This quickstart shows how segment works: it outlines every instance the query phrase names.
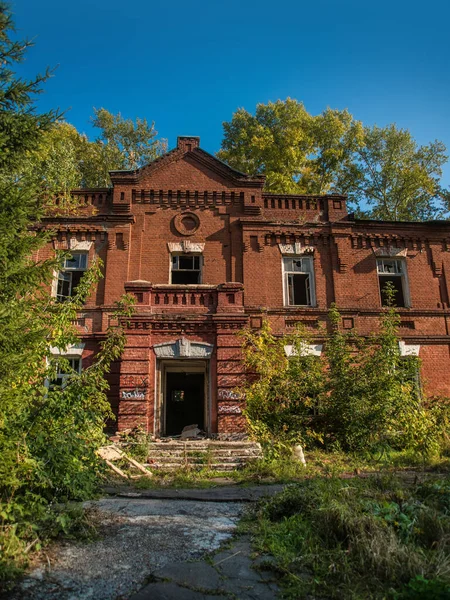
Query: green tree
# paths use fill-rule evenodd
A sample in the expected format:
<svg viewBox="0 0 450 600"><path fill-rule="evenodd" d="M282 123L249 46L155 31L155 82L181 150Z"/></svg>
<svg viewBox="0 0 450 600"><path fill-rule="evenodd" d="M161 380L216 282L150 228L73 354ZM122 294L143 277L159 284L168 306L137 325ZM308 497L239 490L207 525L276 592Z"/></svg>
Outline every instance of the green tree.
<svg viewBox="0 0 450 600"><path fill-rule="evenodd" d="M254 116L242 108L237 110L230 121L223 124L224 136L218 157L237 169L250 174L266 174L266 189L271 192L320 194L329 192L336 177L337 172L341 170L358 145L361 134L361 127L346 110L342 111L328 109L318 116L312 116L299 101L288 98L286 100L257 105Z"/></svg>
<svg viewBox="0 0 450 600"><path fill-rule="evenodd" d="M423 455L435 454L448 443L449 399L423 399L417 380L420 362L416 357L402 358L398 342L399 315L392 303L394 291L390 284L385 291L392 304L381 313L378 333L367 337L341 331L342 317L335 306L329 312L331 330L327 335L324 351L320 359L308 352L309 337L302 328L288 336L276 336L266 321L260 331L246 330L242 332L244 361L249 375L247 380L239 390L246 401L245 413L250 434L261 443L270 457L291 450L292 446L299 443L307 447L318 444L327 448L355 452L385 453L392 449L411 449ZM291 346L292 350L288 359L285 346Z"/></svg>
<svg viewBox="0 0 450 600"><path fill-rule="evenodd" d="M386 220L420 221L438 218L442 215L443 202L448 204L448 192L441 187L442 166L447 162L446 147L442 142L436 141L420 147L408 130L398 128L393 124L386 127L365 127L360 144L354 150L351 161L346 162L337 173L335 187L340 192L348 194L349 199L359 211L360 215L372 218Z"/></svg>
<svg viewBox="0 0 450 600"><path fill-rule="evenodd" d="M108 170L123 169L129 169L133 170L141 167L154 160L166 151L167 147L165 140L158 140L154 122L150 123L145 119L136 119L136 123L129 119L124 119L120 113L114 115L103 108L94 110L93 125L100 130L100 135L96 141L102 150L103 163Z"/></svg>
<svg viewBox="0 0 450 600"><path fill-rule="evenodd" d="M96 483L99 464L95 452L103 438L103 422L109 411L105 393L107 386L105 376L111 361L120 355L124 338L121 328L111 329L93 365L80 374L72 373L64 389L45 385L54 379L58 368L69 369L68 362L52 353L56 347L62 354L67 346L77 340L74 319L100 274L100 263L93 265L77 288L77 295L65 303L58 303L48 293L54 270L59 268L60 258L36 262L31 258L48 239L38 227L43 207L42 181L40 174L28 168L29 155L41 149L42 141L58 115L54 113L38 114L33 101L48 73L29 81L21 80L14 71L15 65L24 58L29 42L13 40L13 22L8 6L0 2L0 457L0 580L8 576L12 564L20 562L29 543L38 544L49 532L67 528L69 519L60 507L55 514L55 507L70 499L82 499L91 494ZM119 314L129 314L126 301Z"/></svg>
<svg viewBox="0 0 450 600"><path fill-rule="evenodd" d="M166 141L157 139L154 123L149 124L145 119L137 119L135 123L130 119L123 119L120 114L114 115L104 109L94 110L93 125L100 130L98 137L92 141L84 134L79 133L75 127L61 120L54 122L41 138L39 146L27 152L28 160L24 163L22 174L31 174L39 180L42 193L52 202L55 195L67 200L71 198L70 191L76 188L107 187L111 185L109 174L110 170L136 169L154 160L166 150Z"/></svg>
<svg viewBox="0 0 450 600"><path fill-rule="evenodd" d="M55 195L64 198L69 198L71 190L82 187L84 180L82 169L82 163L83 157L89 154L90 144L85 136L80 135L73 125L60 121L52 124L49 130L43 133L39 146L36 150L27 153L28 159L24 164L22 174L29 177L33 177L39 184L41 197L47 197L49 202L53 204Z"/></svg>

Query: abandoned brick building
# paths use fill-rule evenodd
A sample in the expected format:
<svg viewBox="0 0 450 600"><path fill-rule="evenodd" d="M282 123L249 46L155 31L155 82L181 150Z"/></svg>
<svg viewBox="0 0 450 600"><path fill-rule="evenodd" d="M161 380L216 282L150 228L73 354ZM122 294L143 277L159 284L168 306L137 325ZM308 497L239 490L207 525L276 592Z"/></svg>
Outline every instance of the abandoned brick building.
<svg viewBox="0 0 450 600"><path fill-rule="evenodd" d="M336 301L342 315L342 327L367 334L376 329L382 302L381 289L386 279L394 283L401 319L399 343L403 354L418 354L422 362L421 380L428 394L450 394L450 339L450 228L447 222L410 223L357 220L347 213L345 196L327 195L317 197L265 193L263 177L252 177L236 171L201 149L198 137L179 137L177 147L138 171L111 171L112 188L74 190L83 208L75 217L48 218L45 224L56 232L52 243L40 253L40 259L56 249L71 249L72 258L55 278L53 293L62 299L72 294L80 275L97 255L104 262L104 276L79 317L80 344L67 350L75 369L90 361L109 324L115 301L126 291L136 296L135 312L128 325L126 350L110 374L110 400L117 417L116 428L123 430L139 424L159 436L178 435L184 426L196 423L209 434L239 433L245 429L241 400L233 390L243 377L238 331L245 326L258 328L266 316L276 332L291 332L299 321L318 337L308 351L321 354L320 324L326 324L328 306Z"/></svg>

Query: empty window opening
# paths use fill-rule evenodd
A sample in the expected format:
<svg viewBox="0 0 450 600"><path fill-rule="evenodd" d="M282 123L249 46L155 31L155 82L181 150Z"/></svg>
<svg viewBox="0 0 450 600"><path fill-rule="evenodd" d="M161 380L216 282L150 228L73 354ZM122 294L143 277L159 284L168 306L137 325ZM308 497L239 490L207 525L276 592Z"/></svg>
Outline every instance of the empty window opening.
<svg viewBox="0 0 450 600"><path fill-rule="evenodd" d="M389 300L385 290L386 284L391 283L394 289L393 302L394 306L399 307L405 307L409 306L406 277L406 266L404 261L395 259L377 259L377 268L382 305L386 307L389 303Z"/></svg>
<svg viewBox="0 0 450 600"><path fill-rule="evenodd" d="M293 306L311 306L315 304L314 292L313 269L313 262L311 257L302 257L300 258L284 258L285 296L287 304Z"/></svg>
<svg viewBox="0 0 450 600"><path fill-rule="evenodd" d="M87 253L73 253L71 257L65 259L63 269L59 272L58 277L56 298L58 302L63 302L74 295L82 277L87 268Z"/></svg>
<svg viewBox="0 0 450 600"><path fill-rule="evenodd" d="M195 284L201 284L201 255L174 255L172 258L171 279L171 283L184 285Z"/></svg>

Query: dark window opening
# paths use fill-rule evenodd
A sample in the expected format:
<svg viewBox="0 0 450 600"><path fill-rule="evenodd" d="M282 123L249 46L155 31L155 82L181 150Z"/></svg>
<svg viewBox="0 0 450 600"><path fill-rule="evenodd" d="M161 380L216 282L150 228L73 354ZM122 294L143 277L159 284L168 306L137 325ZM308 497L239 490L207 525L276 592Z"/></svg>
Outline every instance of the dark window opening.
<svg viewBox="0 0 450 600"><path fill-rule="evenodd" d="M398 276L393 276L379 275L379 280L380 290L382 301L382 306L387 306L389 303L389 299L386 293L385 287L387 283L391 283L394 289L394 294L392 299L394 306L399 307L406 307L405 300L402 282L402 278Z"/></svg>
<svg viewBox="0 0 450 600"><path fill-rule="evenodd" d="M171 283L174 284L186 285L199 284L201 283L201 257L198 255L177 255L172 257Z"/></svg>
<svg viewBox="0 0 450 600"><path fill-rule="evenodd" d="M297 274L293 275L291 273L288 278L289 305L310 305L310 294L309 275L305 274Z"/></svg>
<svg viewBox="0 0 450 600"><path fill-rule="evenodd" d="M377 260L377 267L382 305L385 306L389 305L389 296L385 290L387 283L392 284L393 290L393 296L392 301L394 306L399 307L405 307L409 305L406 290L406 264L404 260L396 259L385 258Z"/></svg>
<svg viewBox="0 0 450 600"><path fill-rule="evenodd" d="M64 387L68 379L73 373L81 373L81 358L68 358L67 361L69 368L62 369L62 367L58 368L57 374L55 379L50 383L50 388L59 387Z"/></svg>
<svg viewBox="0 0 450 600"><path fill-rule="evenodd" d="M313 280L313 265L311 257L297 257L293 258L284 258L284 264L286 295L286 301L288 305L295 306L310 306L314 303Z"/></svg>

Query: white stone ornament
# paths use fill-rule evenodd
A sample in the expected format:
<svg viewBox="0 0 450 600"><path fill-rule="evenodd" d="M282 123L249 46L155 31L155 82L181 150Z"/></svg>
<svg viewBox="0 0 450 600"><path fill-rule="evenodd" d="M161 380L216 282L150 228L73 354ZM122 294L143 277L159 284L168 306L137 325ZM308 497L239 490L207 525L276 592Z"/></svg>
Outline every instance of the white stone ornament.
<svg viewBox="0 0 450 600"><path fill-rule="evenodd" d="M204 251L205 243L193 243L188 240L184 240L180 242L168 242L168 248L171 254L176 252L189 254L190 253L201 253Z"/></svg>
<svg viewBox="0 0 450 600"><path fill-rule="evenodd" d="M391 258L400 257L407 257L407 248L385 247L381 248L374 248L374 254L378 257L387 257Z"/></svg>
<svg viewBox="0 0 450 600"><path fill-rule="evenodd" d="M69 242L68 247L70 250L83 251L89 251L94 243L91 241L80 241L73 237L69 239Z"/></svg>
<svg viewBox="0 0 450 600"><path fill-rule="evenodd" d="M296 242L292 244L283 244L279 243L278 245L281 255L295 255L310 254L314 252L314 248L311 246L303 246L300 242Z"/></svg>
<svg viewBox="0 0 450 600"><path fill-rule="evenodd" d="M157 358L202 358L207 359L211 358L214 346L210 344L193 341L183 337L175 341L167 342L159 344L155 344L153 348Z"/></svg>
<svg viewBox="0 0 450 600"><path fill-rule="evenodd" d="M399 346L400 354L402 357L411 356L419 356L420 349L420 345L417 345L407 344L403 341L399 341Z"/></svg>
<svg viewBox="0 0 450 600"><path fill-rule="evenodd" d="M68 345L63 351L56 347L50 347L50 353L54 355L59 355L67 357L75 357L82 356L83 351L86 344L80 342L80 343Z"/></svg>
<svg viewBox="0 0 450 600"><path fill-rule="evenodd" d="M322 352L323 346L322 344L302 344L300 351L300 355L303 356L313 355L316 356L320 356ZM285 345L284 347L285 353L287 357L294 356L297 354L294 346L290 345Z"/></svg>

